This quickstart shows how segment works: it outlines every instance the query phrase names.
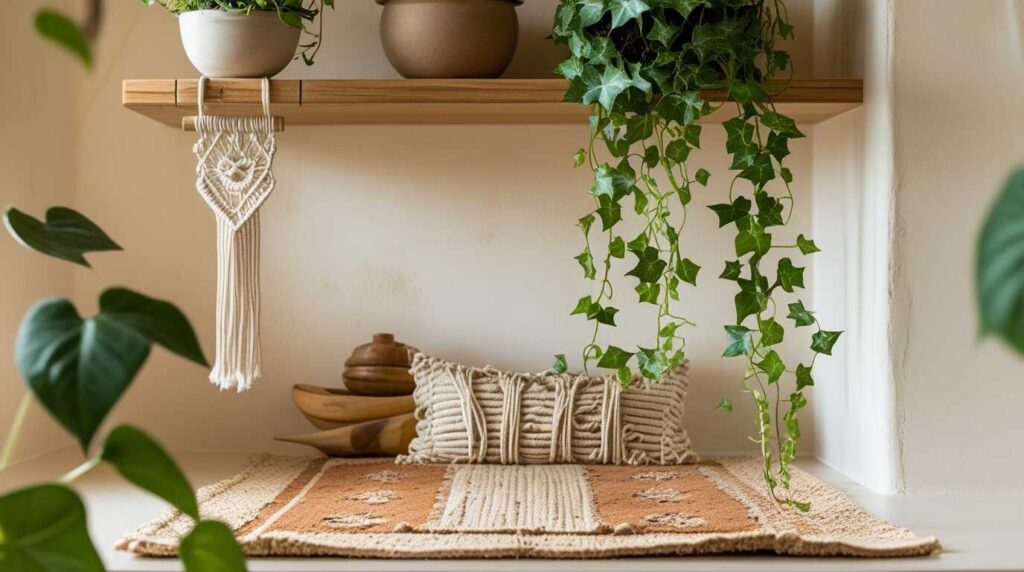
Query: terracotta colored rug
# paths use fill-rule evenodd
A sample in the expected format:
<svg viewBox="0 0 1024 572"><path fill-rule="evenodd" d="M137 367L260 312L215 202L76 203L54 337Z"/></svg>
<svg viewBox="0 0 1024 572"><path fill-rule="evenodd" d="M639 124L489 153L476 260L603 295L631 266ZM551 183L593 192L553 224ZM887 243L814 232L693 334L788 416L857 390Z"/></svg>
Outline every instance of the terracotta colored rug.
<svg viewBox="0 0 1024 572"><path fill-rule="evenodd" d="M513 466L489 465L397 465L388 460L320 459L261 456L237 476L199 491L201 513L232 525L246 552L253 556L345 556L395 558L457 558L506 557L581 558L732 553L765 551L788 555L885 557L926 555L938 549L937 539L915 537L911 532L873 518L844 495L799 470L792 479L796 496L813 504L809 513L778 506L765 495L759 460L734 460L662 467L555 465ZM173 556L178 538L190 529L190 518L170 512L127 536L118 547L141 555Z"/></svg>

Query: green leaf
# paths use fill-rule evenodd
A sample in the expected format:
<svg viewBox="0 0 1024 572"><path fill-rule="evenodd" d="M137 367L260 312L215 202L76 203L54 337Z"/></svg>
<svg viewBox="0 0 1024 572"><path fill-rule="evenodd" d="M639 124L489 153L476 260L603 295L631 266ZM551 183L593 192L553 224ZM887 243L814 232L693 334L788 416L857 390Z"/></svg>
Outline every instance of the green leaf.
<svg viewBox="0 0 1024 572"><path fill-rule="evenodd" d="M587 316L589 320L594 320L599 323L612 326L616 326L614 318L619 309L612 307L603 307L597 303L593 303L587 311Z"/></svg>
<svg viewBox="0 0 1024 572"><path fill-rule="evenodd" d="M656 380L660 378L669 367L668 359L663 351L656 349L651 349L639 348L636 354L638 364L642 374L645 378Z"/></svg>
<svg viewBox="0 0 1024 572"><path fill-rule="evenodd" d="M755 221L751 221L747 229L738 233L735 239L735 252L738 257L751 253L757 256L763 256L770 250L772 241L772 235L765 232L763 228Z"/></svg>
<svg viewBox="0 0 1024 572"><path fill-rule="evenodd" d="M624 366L617 369L616 376L621 386L626 387L631 383L632 379L632 372L629 367Z"/></svg>
<svg viewBox="0 0 1024 572"><path fill-rule="evenodd" d="M727 398L722 397L719 401L715 409L720 409L729 412L733 412L733 405L731 401Z"/></svg>
<svg viewBox="0 0 1024 572"><path fill-rule="evenodd" d="M621 206L610 197L605 194L599 198L599 205L596 211L602 222L602 229L606 231L612 228L618 222L622 220L621 213Z"/></svg>
<svg viewBox="0 0 1024 572"><path fill-rule="evenodd" d="M175 306L168 302L154 299L124 288L110 288L103 292L99 301L101 316L114 321L119 325L132 330L143 337L200 366L209 367L201 349L194 330L185 315Z"/></svg>
<svg viewBox="0 0 1024 572"><path fill-rule="evenodd" d="M750 181L756 186L762 186L775 178L775 170L770 156L766 153L755 153L749 163L741 172L739 176Z"/></svg>
<svg viewBox="0 0 1024 572"><path fill-rule="evenodd" d="M659 330L659 336L664 337L671 337L675 335L675 333L679 326L679 323L673 322L669 322Z"/></svg>
<svg viewBox="0 0 1024 572"><path fill-rule="evenodd" d="M706 170L701 168L696 171L694 180L705 187L708 183L710 177L710 173Z"/></svg>
<svg viewBox="0 0 1024 572"><path fill-rule="evenodd" d="M729 280L737 280L740 278L742 269L742 263L737 260L725 262L725 268L719 276L719 278Z"/></svg>
<svg viewBox="0 0 1024 572"><path fill-rule="evenodd" d="M593 303L591 296L590 295L580 298L575 308L570 315L585 314L589 311L590 308Z"/></svg>
<svg viewBox="0 0 1024 572"><path fill-rule="evenodd" d="M606 67L600 76L595 68L588 66L583 69L582 79L586 87L582 97L582 103L587 104L599 103L606 110L610 111L614 108L614 104L619 95L633 83L630 77L621 69L611 66ZM626 0L638 3L641 0Z"/></svg>
<svg viewBox="0 0 1024 572"><path fill-rule="evenodd" d="M762 361L756 363L757 367L763 371L767 375L769 384L776 383L781 377L785 371L785 366L776 350L772 350L767 353Z"/></svg>
<svg viewBox="0 0 1024 572"><path fill-rule="evenodd" d="M628 276L635 276L640 282L649 283L653 283L658 281L664 273L667 263L660 259L660 253L657 248L651 247L647 247L641 254L637 254L638 261L635 267L625 274Z"/></svg>
<svg viewBox="0 0 1024 572"><path fill-rule="evenodd" d="M587 152L581 148L574 154L573 159L573 163L574 167L579 167L583 165L586 161L587 157Z"/></svg>
<svg viewBox="0 0 1024 572"><path fill-rule="evenodd" d="M618 369L624 367L635 354L626 351L613 345L609 345L601 357L597 365L602 368L613 369Z"/></svg>
<svg viewBox="0 0 1024 572"><path fill-rule="evenodd" d="M554 356L555 360L553 364L550 369L551 372L555 374L562 374L566 372L568 368L567 363L566 356L563 354L557 354Z"/></svg>
<svg viewBox="0 0 1024 572"><path fill-rule="evenodd" d="M669 122L675 122L681 125L688 125L693 123L702 116L706 103L700 96L699 92L691 91L683 94L677 94L671 93L663 96L656 106L656 112Z"/></svg>
<svg viewBox="0 0 1024 572"><path fill-rule="evenodd" d="M618 28L631 20L638 18L644 13L650 10L649 6L641 0L611 0L610 4L612 17L611 26L612 29Z"/></svg>
<svg viewBox="0 0 1024 572"><path fill-rule="evenodd" d="M197 502L191 486L185 476L162 447L147 435L132 426L122 425L112 430L104 442L100 455L103 460L113 465L118 472L128 481L162 498L179 510L195 519L199 518Z"/></svg>
<svg viewBox="0 0 1024 572"><path fill-rule="evenodd" d="M591 194L596 197L605 196L612 196L614 192L612 184L612 168L606 163L602 163L594 172L594 182L591 188Z"/></svg>
<svg viewBox="0 0 1024 572"><path fill-rule="evenodd" d="M12 237L23 245L40 253L88 267L90 266L83 254L90 252L121 250L120 246L110 239L100 228L87 218L74 210L63 207L54 207L47 210L45 223L12 207L4 210L4 223Z"/></svg>
<svg viewBox="0 0 1024 572"><path fill-rule="evenodd" d="M790 258L783 258L779 260L777 270L777 280L779 285L787 292L794 292L795 287L804 288L804 274L805 268L801 267L795 267Z"/></svg>
<svg viewBox="0 0 1024 572"><path fill-rule="evenodd" d="M43 37L66 50L80 59L87 69L92 66L92 56L90 43L83 32L76 23L57 11L49 9L42 9L37 12L34 21L36 31Z"/></svg>
<svg viewBox="0 0 1024 572"><path fill-rule="evenodd" d="M800 234L797 239L797 245L800 251L805 255L811 254L816 252L820 252L820 250L816 245L813 240L807 238L802 234Z"/></svg>
<svg viewBox="0 0 1024 572"><path fill-rule="evenodd" d="M617 236L609 243L609 253L611 257L618 258L624 258L625 254L625 243L621 236Z"/></svg>
<svg viewBox="0 0 1024 572"><path fill-rule="evenodd" d="M632 253L639 257L643 255L643 253L649 245L649 241L646 233L642 232L627 244L627 249Z"/></svg>
<svg viewBox="0 0 1024 572"><path fill-rule="evenodd" d="M788 167L783 167L780 171L780 175L784 182L788 184L793 182L793 177L792 173Z"/></svg>
<svg viewBox="0 0 1024 572"><path fill-rule="evenodd" d="M246 572L245 557L237 543L231 529L221 522L204 520L198 523L189 534L182 539L179 550L179 554L186 572Z"/></svg>
<svg viewBox="0 0 1024 572"><path fill-rule="evenodd" d="M589 231L595 219L594 215L591 213L579 219L577 225L582 229L585 236L589 234Z"/></svg>
<svg viewBox="0 0 1024 572"><path fill-rule="evenodd" d="M784 337L784 329L782 325L777 322L774 318L759 321L759 327L761 335L760 343L764 346L770 346L778 344L782 342Z"/></svg>
<svg viewBox="0 0 1024 572"><path fill-rule="evenodd" d="M42 484L14 491L0 497L0 568L14 572L74 571L79 572L104 572L104 566L88 535L85 507L76 493L69 488L59 484Z"/></svg>
<svg viewBox="0 0 1024 572"><path fill-rule="evenodd" d="M602 0L580 0L579 5L580 27L585 28L597 23L608 9L606 3Z"/></svg>
<svg viewBox="0 0 1024 572"><path fill-rule="evenodd" d="M765 295L757 292L749 291L741 291L734 296L734 304L737 316L737 323L742 323L746 317L756 314L763 311L767 308L767 300Z"/></svg>
<svg viewBox="0 0 1024 572"><path fill-rule="evenodd" d="M813 334L811 348L814 352L827 355L832 355L832 351L833 347L838 340L842 332L838 331L826 331L822 330Z"/></svg>
<svg viewBox="0 0 1024 572"><path fill-rule="evenodd" d="M676 275L683 281L696 286L697 277L701 267L687 258L683 258L678 263L676 269Z"/></svg>
<svg viewBox="0 0 1024 572"><path fill-rule="evenodd" d="M788 147L788 137L779 134L775 132L770 132L767 138L765 149L773 158L780 162L791 153Z"/></svg>
<svg viewBox="0 0 1024 572"><path fill-rule="evenodd" d="M105 291L100 299L100 313L83 321L70 301L62 298L47 298L31 308L21 324L16 343L16 359L19 371L37 398L56 420L77 438L84 452L99 426L131 382L148 355L151 340L196 362L205 364L194 338L194 333L184 316L173 306L124 289L115 288Z"/></svg>
<svg viewBox="0 0 1024 572"><path fill-rule="evenodd" d="M1018 352L1024 354L1024 167L1019 167L1007 180L985 219L976 247L975 268L975 284L981 334L999 336Z"/></svg>
<svg viewBox="0 0 1024 572"><path fill-rule="evenodd" d="M583 269L585 278L589 280L592 280L596 278L596 268L594 264L593 257L589 251L585 251L575 257L581 268Z"/></svg>
<svg viewBox="0 0 1024 572"><path fill-rule="evenodd" d="M674 26L664 21L659 17L654 17L651 29L647 34L647 38L652 41L662 44L665 48L669 48L673 41L680 31L679 26Z"/></svg>
<svg viewBox="0 0 1024 572"><path fill-rule="evenodd" d="M790 138L799 138L804 136L797 127L794 120L788 117L773 111L767 111L761 114L760 119L761 124L773 131L777 132Z"/></svg>
<svg viewBox="0 0 1024 572"><path fill-rule="evenodd" d="M650 169L652 169L657 166L660 159L660 153L657 146L651 145L645 149L643 161L646 166Z"/></svg>
<svg viewBox="0 0 1024 572"><path fill-rule="evenodd" d="M659 298L661 286L657 283L651 283L641 282L634 288L638 295L640 303L648 303L656 305L659 305Z"/></svg>
<svg viewBox="0 0 1024 572"><path fill-rule="evenodd" d="M737 198L730 204L721 204L711 205L709 208L715 212L719 218L719 228L723 227L730 223L737 221L744 217L748 216L752 205L750 200L742 196Z"/></svg>
<svg viewBox="0 0 1024 572"><path fill-rule="evenodd" d="M753 351L752 335L752 331L744 326L740 325L728 325L724 327L728 341L727 347L723 354L723 357L734 357L743 355Z"/></svg>
<svg viewBox="0 0 1024 572"><path fill-rule="evenodd" d="M678 139L670 142L665 149L665 157L676 163L684 163L688 157L691 149L687 143L684 140Z"/></svg>
<svg viewBox="0 0 1024 572"><path fill-rule="evenodd" d="M811 368L802 364L798 364L796 371L796 388L798 392L806 387L815 385L811 373Z"/></svg>
<svg viewBox="0 0 1024 572"><path fill-rule="evenodd" d="M789 313L787 317L791 319L795 322L796 327L809 326L814 324L815 320L813 316L813 312L806 310L801 300L796 301L798 302L788 304Z"/></svg>
<svg viewBox="0 0 1024 572"><path fill-rule="evenodd" d="M763 227L779 226L785 224L782 216L783 210L783 206L777 198L769 196L767 192L762 191L755 193L755 198L758 209L757 219L759 224Z"/></svg>

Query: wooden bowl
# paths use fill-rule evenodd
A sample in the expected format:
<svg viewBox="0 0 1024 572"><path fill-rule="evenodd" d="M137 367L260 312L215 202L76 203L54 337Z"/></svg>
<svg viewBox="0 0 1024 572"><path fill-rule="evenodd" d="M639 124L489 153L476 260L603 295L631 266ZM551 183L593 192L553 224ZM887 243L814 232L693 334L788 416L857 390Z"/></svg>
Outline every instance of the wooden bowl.
<svg viewBox="0 0 1024 572"><path fill-rule="evenodd" d="M410 442L416 436L416 419L412 413L360 423L329 430L295 436L277 437L278 441L300 444L314 447L330 456L352 457L407 454Z"/></svg>
<svg viewBox="0 0 1024 572"><path fill-rule="evenodd" d="M293 386L292 397L297 407L305 416L326 422L353 424L414 412L415 403L411 395L392 397L379 397L355 395L345 390L333 389L310 385L298 384Z"/></svg>

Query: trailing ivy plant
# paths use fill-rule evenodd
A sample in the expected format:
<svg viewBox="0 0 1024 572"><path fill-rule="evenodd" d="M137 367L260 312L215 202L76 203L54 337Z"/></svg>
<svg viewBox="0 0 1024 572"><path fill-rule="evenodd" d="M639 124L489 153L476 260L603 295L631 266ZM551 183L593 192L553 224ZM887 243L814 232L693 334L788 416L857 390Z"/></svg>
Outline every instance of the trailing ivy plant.
<svg viewBox="0 0 1024 572"><path fill-rule="evenodd" d="M0 473L8 467L30 405L35 399L76 441L87 459L55 483L37 484L0 494L0 570L71 570L90 572L105 570L88 534L84 503L69 485L102 463L110 464L125 480L161 498L197 522L182 540L179 552L186 571L245 571L244 556L227 524L201 519L193 489L173 460L156 441L132 425L120 425L109 432L96 451L90 452L96 433L146 360L154 343L200 366L209 368L189 320L172 304L123 288L108 288L99 297L99 311L94 317L81 318L71 301L57 297L40 300L27 313L18 332L15 351L17 367L29 390L18 407L0 453ZM56 258L87 267L86 253L121 249L96 224L72 209L57 207L48 210L44 222L14 208L5 209L2 220L12 237L24 246Z"/></svg>
<svg viewBox="0 0 1024 572"><path fill-rule="evenodd" d="M592 338L582 351L583 364L615 370L622 385L629 384L634 370L653 380L685 358L684 329L695 324L674 309L687 287L696 286L702 268L689 258L685 229L693 194L707 186L711 174L691 161L690 154L701 146L702 119L724 107L735 108L735 117L725 122L726 150L732 158L728 200L711 206L721 226L734 233L735 259L727 260L718 278L735 284L735 322L726 325L725 356L745 359L747 367L742 386L756 404L756 436L764 461L764 479L771 494L781 502L806 510L807 505L788 495L775 497L778 487L790 488L790 468L800 434L798 413L806 404L805 390L813 384L812 369L818 354L830 355L841 332L822 330L812 312L798 299L781 312L775 298L780 290L791 294L804 287L804 270L798 257L819 251L814 242L801 234L792 245L773 241L773 227L786 227L793 211L792 172L783 165L792 139L803 137L793 120L776 110L772 98L787 85L772 79L792 73L789 54L776 47L776 40L792 38L793 32L783 0L562 0L555 14L553 39L568 46L571 55L555 71L570 81L565 100L593 106L588 144L574 155L574 164L593 171L593 209L578 220L585 246L576 259L586 279L597 282L593 292L578 301L572 313L593 322ZM657 319L647 340L630 349L600 343L601 327L617 325L611 272L620 265L633 280L636 299L657 309ZM797 328L810 328L812 357L807 363L785 364L775 347L785 339L787 319ZM623 236L619 223L635 215L643 227L637 236ZM781 382L785 376L795 379L795 391L783 396ZM726 103L712 103L706 90L718 90ZM568 362L559 354L553 369L564 372ZM769 268L769 254L788 253ZM724 398L718 407L730 411L733 405Z"/></svg>

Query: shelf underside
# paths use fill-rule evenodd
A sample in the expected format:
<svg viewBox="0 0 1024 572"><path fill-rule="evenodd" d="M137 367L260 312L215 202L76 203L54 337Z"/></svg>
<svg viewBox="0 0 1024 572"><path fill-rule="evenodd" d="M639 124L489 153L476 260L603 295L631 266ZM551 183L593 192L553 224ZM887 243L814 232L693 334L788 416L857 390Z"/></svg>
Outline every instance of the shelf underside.
<svg viewBox="0 0 1024 572"><path fill-rule="evenodd" d="M271 80L272 114L283 117L286 125L403 124L576 124L584 122L589 112L588 106L561 102L567 83L560 79L495 79L491 80ZM860 106L863 98L862 80L854 79L832 80L794 80L784 92L775 98L777 108L800 123L816 123ZM183 119L197 114L197 79L140 80L130 79L123 82L123 106L168 125L181 128ZM259 79L210 79L206 88L206 113L218 115L257 115L261 113L261 84ZM708 117L706 123L722 122L734 114L733 106L724 106L722 110ZM704 95L714 101L724 100L724 92L710 92Z"/></svg>

